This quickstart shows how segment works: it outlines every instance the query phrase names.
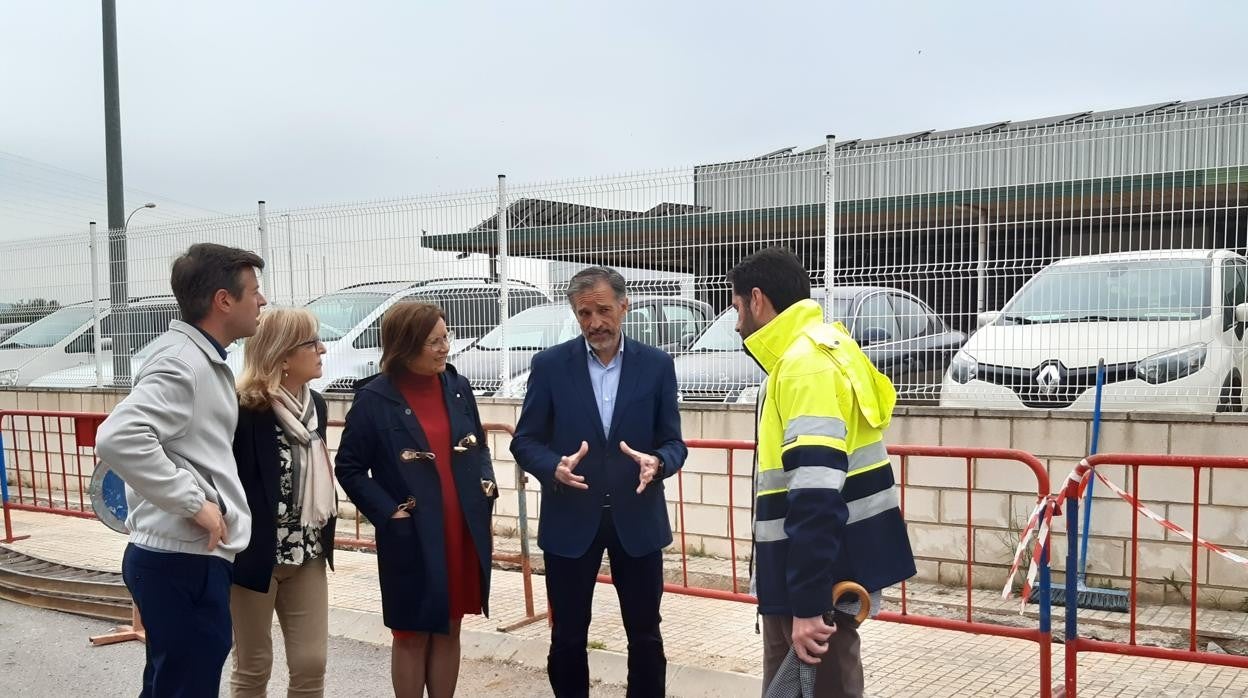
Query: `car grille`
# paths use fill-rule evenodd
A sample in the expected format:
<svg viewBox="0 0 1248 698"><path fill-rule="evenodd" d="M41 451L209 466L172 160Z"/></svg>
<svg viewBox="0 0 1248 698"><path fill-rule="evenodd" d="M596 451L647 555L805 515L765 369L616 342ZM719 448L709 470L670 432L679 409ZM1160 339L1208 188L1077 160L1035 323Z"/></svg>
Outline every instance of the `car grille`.
<svg viewBox="0 0 1248 698"><path fill-rule="evenodd" d="M354 385L356 381L360 380L359 378L352 377L336 379L327 385L324 392L335 393L350 393L354 392Z"/></svg>
<svg viewBox="0 0 1248 698"><path fill-rule="evenodd" d="M680 393L683 401L690 402L713 403L722 403L729 397L729 391L725 390L682 390Z"/></svg>
<svg viewBox="0 0 1248 698"><path fill-rule="evenodd" d="M1068 368L1056 361L1048 361L1035 368L1006 367L983 364L979 364L977 379L992 384L1010 388L1027 408L1052 409L1069 407L1077 399L1096 385L1097 366L1073 368ZM1135 378L1135 363L1106 365L1105 385ZM1055 367L1058 379L1056 383L1042 383L1041 377L1049 367ZM1048 376L1052 378L1052 371L1048 371Z"/></svg>

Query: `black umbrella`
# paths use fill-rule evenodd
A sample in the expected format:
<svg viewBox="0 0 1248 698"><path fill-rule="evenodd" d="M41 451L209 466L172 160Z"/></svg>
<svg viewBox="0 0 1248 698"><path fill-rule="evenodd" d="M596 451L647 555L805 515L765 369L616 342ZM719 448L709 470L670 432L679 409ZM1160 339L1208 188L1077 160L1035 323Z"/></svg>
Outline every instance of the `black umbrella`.
<svg viewBox="0 0 1248 698"><path fill-rule="evenodd" d="M798 658L795 650L791 648L766 691L765 698L814 698L817 665L807 664ZM846 581L835 584L832 595L834 604L844 594L849 593L858 597L861 606L854 620L860 624L869 616L871 610L869 593L863 586L851 581ZM835 621L833 612L829 612L824 615L824 622L832 626Z"/></svg>

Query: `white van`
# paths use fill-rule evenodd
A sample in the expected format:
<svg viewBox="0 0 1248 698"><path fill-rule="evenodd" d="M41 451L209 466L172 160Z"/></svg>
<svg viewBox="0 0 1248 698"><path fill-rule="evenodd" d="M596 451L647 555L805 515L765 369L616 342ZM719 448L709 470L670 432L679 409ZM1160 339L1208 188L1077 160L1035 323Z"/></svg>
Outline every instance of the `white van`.
<svg viewBox="0 0 1248 698"><path fill-rule="evenodd" d="M1093 410L1098 360L1106 362L1103 410L1181 412L1242 411L1244 378L1248 371L1245 330L1248 325L1248 258L1226 250L1168 250L1099 255L1065 259L1048 266L1025 284L1000 312L981 314L979 328L951 363L941 388L942 407Z"/></svg>

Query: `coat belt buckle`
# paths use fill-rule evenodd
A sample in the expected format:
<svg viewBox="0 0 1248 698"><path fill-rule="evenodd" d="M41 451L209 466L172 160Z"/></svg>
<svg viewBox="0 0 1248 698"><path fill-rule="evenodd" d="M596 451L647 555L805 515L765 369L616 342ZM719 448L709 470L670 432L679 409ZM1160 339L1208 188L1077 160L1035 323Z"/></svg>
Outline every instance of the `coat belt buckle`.
<svg viewBox="0 0 1248 698"><path fill-rule="evenodd" d="M416 507L416 500L414 496L409 495L404 502L398 505L397 511L413 511Z"/></svg>
<svg viewBox="0 0 1248 698"><path fill-rule="evenodd" d="M457 453L462 453L476 447L478 443L475 434L470 433L458 442L458 444L452 448Z"/></svg>
<svg viewBox="0 0 1248 698"><path fill-rule="evenodd" d="M400 454L401 461L406 462L413 462L419 460L435 460L435 454L431 452L419 451L412 449L403 449Z"/></svg>

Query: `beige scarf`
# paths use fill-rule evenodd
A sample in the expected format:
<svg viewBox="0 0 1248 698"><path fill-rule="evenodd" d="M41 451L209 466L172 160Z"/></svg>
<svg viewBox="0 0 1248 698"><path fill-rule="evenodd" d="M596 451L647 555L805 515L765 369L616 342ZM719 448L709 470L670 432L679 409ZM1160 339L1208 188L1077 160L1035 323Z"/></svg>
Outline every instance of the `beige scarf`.
<svg viewBox="0 0 1248 698"><path fill-rule="evenodd" d="M292 470L296 509L300 511L300 523L304 526L323 527L329 519L337 514L336 494L333 474L327 447L317 431L318 425L316 410L310 390L305 384L297 398L282 386L272 397L272 408L291 448Z"/></svg>

